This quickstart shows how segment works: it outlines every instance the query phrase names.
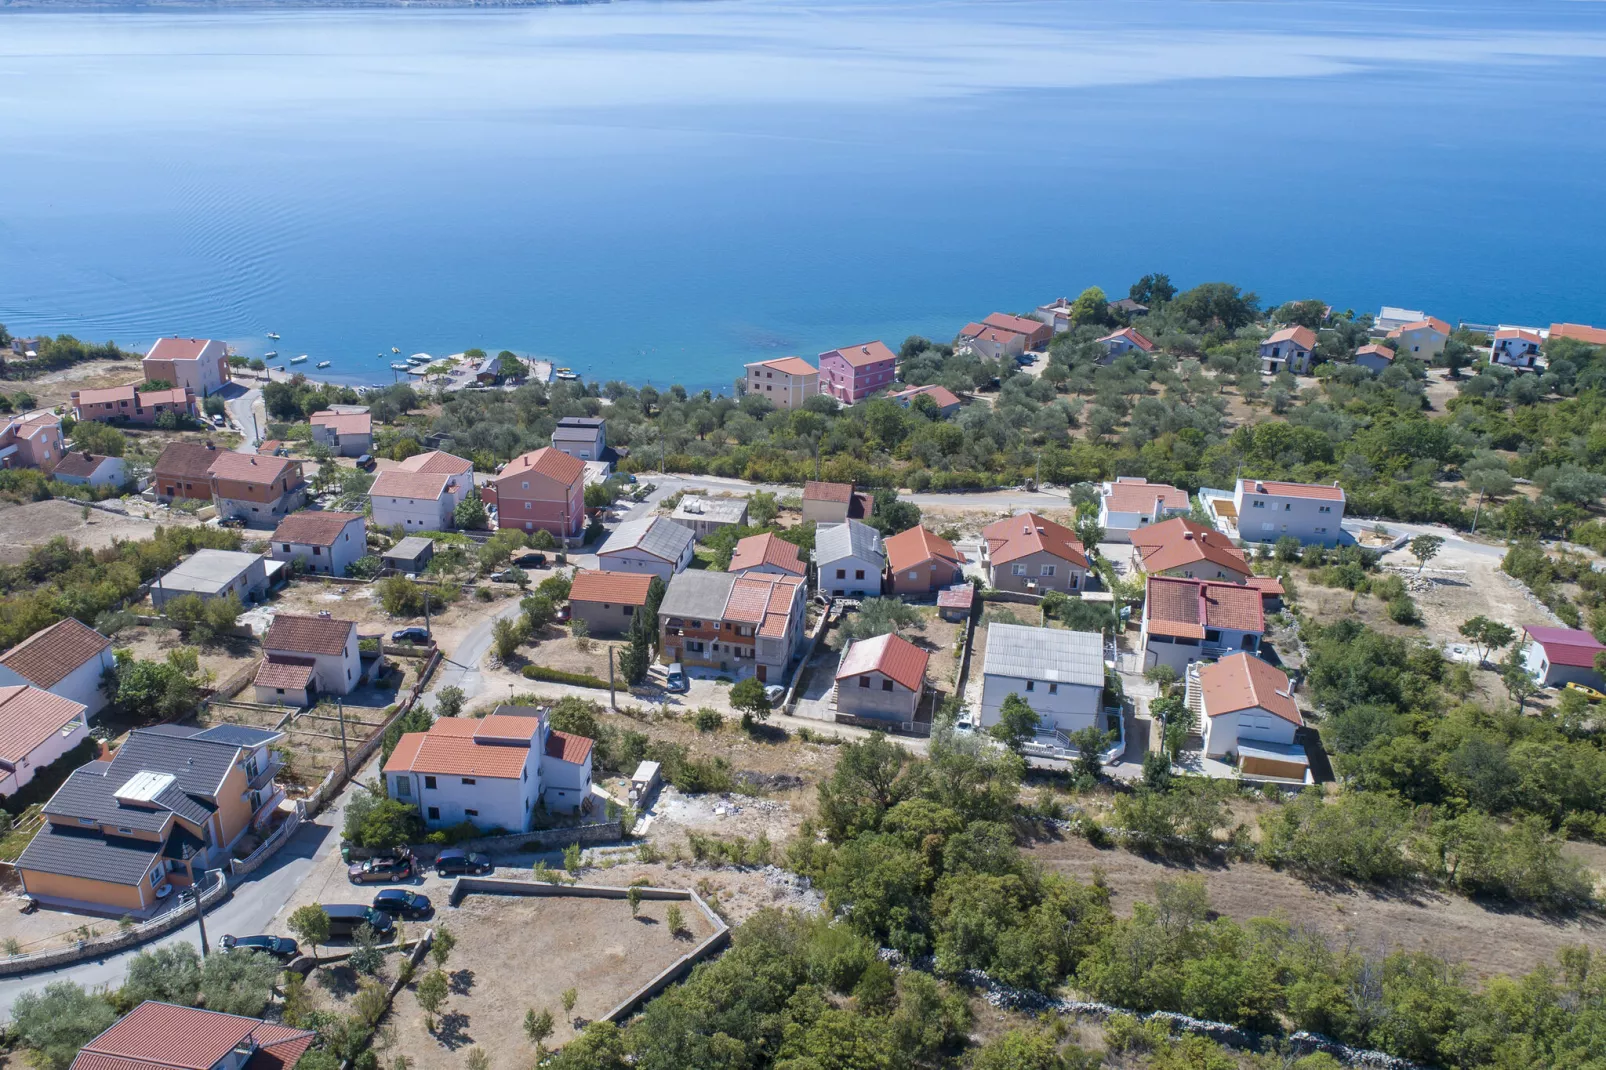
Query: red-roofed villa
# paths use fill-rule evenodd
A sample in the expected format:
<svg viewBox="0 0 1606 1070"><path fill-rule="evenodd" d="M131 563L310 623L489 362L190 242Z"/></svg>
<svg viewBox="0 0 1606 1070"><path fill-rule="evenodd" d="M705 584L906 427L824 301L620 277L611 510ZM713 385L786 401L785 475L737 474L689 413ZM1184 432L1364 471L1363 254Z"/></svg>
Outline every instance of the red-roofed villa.
<svg viewBox="0 0 1606 1070"><path fill-rule="evenodd" d="M1523 652L1524 663L1530 673L1542 687L1561 687L1568 683L1578 683L1606 692L1606 680L1595 666L1596 656L1606 648L1590 632L1567 628L1531 626L1524 629L1528 642Z"/></svg>

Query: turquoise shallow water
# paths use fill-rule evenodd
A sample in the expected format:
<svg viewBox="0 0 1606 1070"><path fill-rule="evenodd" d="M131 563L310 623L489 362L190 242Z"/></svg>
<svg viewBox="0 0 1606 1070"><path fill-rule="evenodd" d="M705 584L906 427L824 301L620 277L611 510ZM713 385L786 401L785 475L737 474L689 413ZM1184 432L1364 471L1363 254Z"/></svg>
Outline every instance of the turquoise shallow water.
<svg viewBox="0 0 1606 1070"><path fill-rule="evenodd" d="M1312 296L1367 310L1387 302L1485 322L1606 321L1599 239L1606 225L1606 4L1552 0L1361 2L1174 0L897 0L644 2L510 11L0 13L0 319L15 332L68 332L143 347L160 333L227 337L244 352L308 353L345 382L390 381L385 353L507 347L550 356L589 375L722 387L750 360L917 332L948 339L966 320L1102 285L1118 296L1138 274L1163 269L1181 284L1228 278L1275 300Z"/></svg>

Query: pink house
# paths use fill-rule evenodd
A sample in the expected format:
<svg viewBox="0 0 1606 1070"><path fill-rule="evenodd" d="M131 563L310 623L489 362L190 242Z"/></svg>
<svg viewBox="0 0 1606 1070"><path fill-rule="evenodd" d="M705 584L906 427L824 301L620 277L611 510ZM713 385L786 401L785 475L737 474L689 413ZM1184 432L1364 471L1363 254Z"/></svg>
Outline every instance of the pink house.
<svg viewBox="0 0 1606 1070"><path fill-rule="evenodd" d="M526 531L545 530L563 539L580 536L585 526L584 489L585 462L550 447L544 447L514 458L481 490L485 501L497 507L497 527Z"/></svg>
<svg viewBox="0 0 1606 1070"><path fill-rule="evenodd" d="M821 353L819 371L820 391L834 397L842 404L853 404L890 385L894 381L896 359L895 354L879 340Z"/></svg>
<svg viewBox="0 0 1606 1070"><path fill-rule="evenodd" d="M119 387L73 391L69 397L77 420L102 422L121 421L143 425L153 425L163 412L174 411L183 416L196 417L195 395L185 387L153 391L139 391L133 384Z"/></svg>
<svg viewBox="0 0 1606 1070"><path fill-rule="evenodd" d="M66 453L60 419L54 413L40 410L8 419L0 429L0 469L35 468L50 474Z"/></svg>

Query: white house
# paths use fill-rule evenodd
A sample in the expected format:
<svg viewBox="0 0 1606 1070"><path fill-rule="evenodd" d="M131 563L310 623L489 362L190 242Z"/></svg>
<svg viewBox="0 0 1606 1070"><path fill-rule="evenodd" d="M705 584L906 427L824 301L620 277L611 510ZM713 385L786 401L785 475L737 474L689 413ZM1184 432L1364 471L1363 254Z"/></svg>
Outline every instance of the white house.
<svg viewBox="0 0 1606 1070"><path fill-rule="evenodd" d="M1307 781L1309 762L1303 748L1295 743L1296 732L1304 723L1291 694L1288 677L1273 666L1245 652L1199 667L1196 686L1203 723L1204 756L1211 758L1238 757L1241 774Z"/></svg>
<svg viewBox="0 0 1606 1070"><path fill-rule="evenodd" d="M29 783L39 769L49 765L88 738L88 723L84 705L32 686L0 686L0 796L9 796Z"/></svg>
<svg viewBox="0 0 1606 1070"><path fill-rule="evenodd" d="M1532 626L1524 629L1528 642L1523 651L1523 661L1528 671L1541 686L1559 687L1572 682L1606 691L1606 680L1595 667L1595 658L1606 649L1590 632L1576 629Z"/></svg>
<svg viewBox="0 0 1606 1070"><path fill-rule="evenodd" d="M553 813L577 813L591 808L592 739L552 730L543 708L501 706L484 718L441 718L425 732L403 734L384 769L385 786L391 799L417 806L427 828L448 828L467 822L483 830L528 831L540 806Z"/></svg>
<svg viewBox="0 0 1606 1070"><path fill-rule="evenodd" d="M1104 354L1100 359L1100 363L1108 363L1128 352L1152 353L1157 348L1156 343L1134 328L1125 327L1097 339L1095 343L1103 348Z"/></svg>
<svg viewBox="0 0 1606 1070"><path fill-rule="evenodd" d="M264 657L255 682L257 701L270 704L311 705L322 695L340 696L350 693L362 679L356 622L332 618L327 612L312 616L278 613L262 639Z"/></svg>
<svg viewBox="0 0 1606 1070"><path fill-rule="evenodd" d="M1262 374L1273 375L1285 370L1297 374L1307 374L1317 340L1315 332L1301 325L1279 330L1263 341L1259 347Z"/></svg>
<svg viewBox="0 0 1606 1070"><path fill-rule="evenodd" d="M165 337L157 340L142 362L142 371L147 380L168 381L173 387L188 389L198 397L206 397L230 381L226 344L219 340L171 337Z"/></svg>
<svg viewBox="0 0 1606 1070"><path fill-rule="evenodd" d="M1370 343L1357 348L1354 355L1354 361L1357 366L1363 367L1375 373L1379 374L1391 367L1397 356L1396 351L1378 343Z"/></svg>
<svg viewBox="0 0 1606 1070"><path fill-rule="evenodd" d="M690 529L664 516L658 515L621 523L597 552L600 567L606 571L646 573L658 576L666 581L689 566L694 555L695 537Z"/></svg>
<svg viewBox="0 0 1606 1070"><path fill-rule="evenodd" d="M325 410L311 414L310 419L313 443L324 445L338 456L359 457L372 451L372 415L367 411L343 411Z"/></svg>
<svg viewBox="0 0 1606 1070"><path fill-rule="evenodd" d="M86 451L76 451L65 454L51 475L52 479L63 483L96 487L120 487L129 481L124 458L96 455Z"/></svg>
<svg viewBox="0 0 1606 1070"><path fill-rule="evenodd" d="M1517 328L1504 328L1496 331L1492 337L1492 357L1495 362L1511 367L1530 368L1535 367L1544 341L1538 332Z"/></svg>
<svg viewBox="0 0 1606 1070"><path fill-rule="evenodd" d="M1101 483L1100 496L1099 526L1104 529L1106 542L1129 542L1133 531L1175 516L1186 516L1190 510L1190 500L1187 491L1167 484L1154 484L1141 477L1118 477L1114 482Z"/></svg>
<svg viewBox="0 0 1606 1070"><path fill-rule="evenodd" d="M116 667L111 642L104 636L73 618L67 618L37 632L0 656L0 685L30 685L82 705L89 720L107 705L108 699L101 685L105 674Z"/></svg>
<svg viewBox="0 0 1606 1070"><path fill-rule="evenodd" d="M551 446L560 452L583 461L602 460L606 449L606 434L605 419L596 417L563 417L551 435Z"/></svg>
<svg viewBox="0 0 1606 1070"><path fill-rule="evenodd" d="M1285 536L1293 536L1303 544L1334 546L1340 541L1346 500L1343 488L1337 484L1307 484L1239 478L1236 482L1232 503L1234 509L1238 537L1247 542L1274 542Z"/></svg>
<svg viewBox="0 0 1606 1070"><path fill-rule="evenodd" d="M404 531L442 531L452 528L454 510L473 489L473 465L470 461L442 451L431 451L410 458L378 474L369 492L373 524L382 529L400 528Z"/></svg>
<svg viewBox="0 0 1606 1070"><path fill-rule="evenodd" d="M987 628L980 724L986 728L998 723L1003 702L1012 692L1026 701L1040 717L1040 734L1053 730L1065 735L1096 725L1102 706L1105 672L1102 635L1095 633L994 623Z"/></svg>
<svg viewBox="0 0 1606 1070"><path fill-rule="evenodd" d="M813 557L816 567L816 585L818 590L837 597L860 598L874 597L880 594L886 557L881 534L874 528L853 519L841 523L817 525Z"/></svg>
<svg viewBox="0 0 1606 1070"><path fill-rule="evenodd" d="M366 520L362 513L327 511L302 511L287 516L279 523L271 538L271 555L274 560L288 562L300 559L308 572L346 577L348 567L366 554Z"/></svg>
<svg viewBox="0 0 1606 1070"><path fill-rule="evenodd" d="M1182 676L1190 663L1242 651L1259 652L1265 627L1262 594L1259 589L1240 584L1152 575L1147 580L1139 647L1144 651L1144 669L1166 664Z"/></svg>

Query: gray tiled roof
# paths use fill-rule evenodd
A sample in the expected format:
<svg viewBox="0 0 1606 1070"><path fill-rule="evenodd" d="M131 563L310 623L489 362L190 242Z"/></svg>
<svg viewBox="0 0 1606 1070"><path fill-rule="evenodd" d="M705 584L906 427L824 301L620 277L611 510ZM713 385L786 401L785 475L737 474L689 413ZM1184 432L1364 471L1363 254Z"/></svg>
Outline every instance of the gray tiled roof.
<svg viewBox="0 0 1606 1070"><path fill-rule="evenodd" d="M685 571L672 577L660 606L660 615L700 620L721 620L736 579L734 574L702 571Z"/></svg>
<svg viewBox="0 0 1606 1070"><path fill-rule="evenodd" d="M1104 683L1103 639L1100 634L1059 629L1003 624L988 625L984 673L1024 679L1098 686Z"/></svg>
<svg viewBox="0 0 1606 1070"><path fill-rule="evenodd" d="M854 520L849 520L842 523L817 525L814 556L817 563L822 564L851 557L859 560L884 562L885 557L880 534L875 528Z"/></svg>
<svg viewBox="0 0 1606 1070"><path fill-rule="evenodd" d="M145 874L164 845L156 841L146 841L125 837L105 837L94 831L77 832L47 823L28 845L17 861L18 868L125 884L136 884Z"/></svg>
<svg viewBox="0 0 1606 1070"><path fill-rule="evenodd" d="M76 818L91 818L107 824L147 831L159 831L166 823L168 810L197 824L204 824L210 817L215 807L185 793L178 782L169 785L151 801L156 809L123 804L114 794L138 770L125 766L119 771L114 769L115 764L94 763L101 769L80 768L74 771L42 809L45 814Z"/></svg>
<svg viewBox="0 0 1606 1070"><path fill-rule="evenodd" d="M140 770L173 774L182 790L191 795L213 796L235 760L240 745L207 740L194 736L186 738L156 735L135 729L117 751L107 775L108 781L115 780L114 789Z"/></svg>
<svg viewBox="0 0 1606 1070"><path fill-rule="evenodd" d="M281 737L283 733L262 729L230 724L218 724L194 734L193 738L242 747L253 748L273 741Z"/></svg>
<svg viewBox="0 0 1606 1070"><path fill-rule="evenodd" d="M690 529L662 516L655 516L621 523L598 551L599 556L635 548L671 563L679 561L686 548L696 540Z"/></svg>

